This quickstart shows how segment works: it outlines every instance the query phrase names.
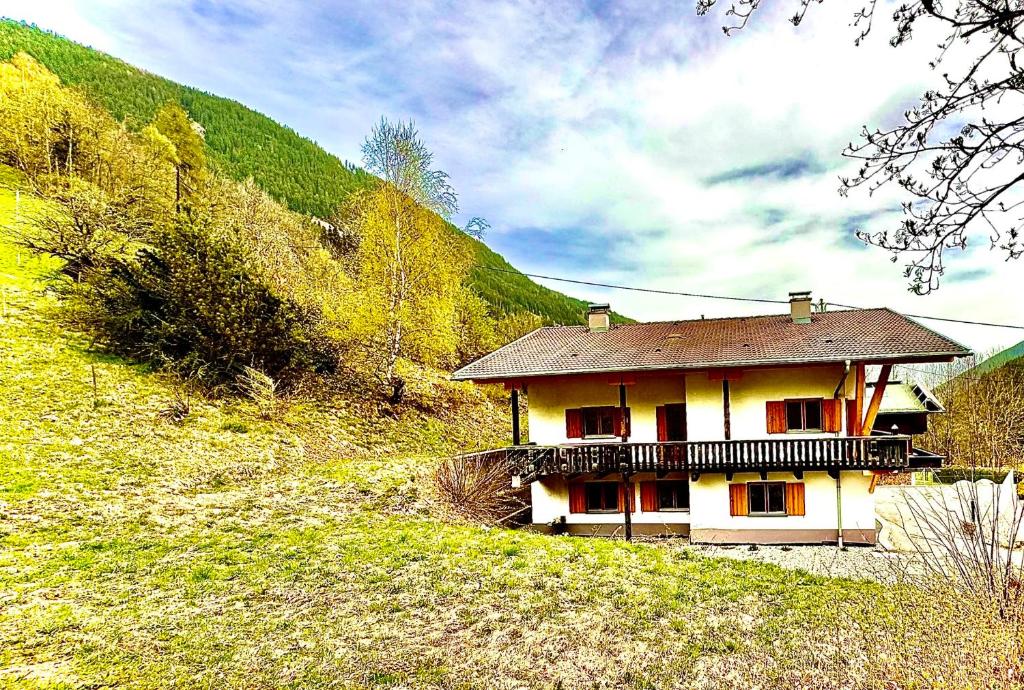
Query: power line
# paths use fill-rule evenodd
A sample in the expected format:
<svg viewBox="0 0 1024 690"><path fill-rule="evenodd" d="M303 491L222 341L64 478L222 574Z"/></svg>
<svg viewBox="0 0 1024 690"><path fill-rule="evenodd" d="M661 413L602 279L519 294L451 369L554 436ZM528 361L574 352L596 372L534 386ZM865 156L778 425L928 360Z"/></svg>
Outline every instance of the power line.
<svg viewBox="0 0 1024 690"><path fill-rule="evenodd" d="M498 272L524 276L534 278L588 286L647 293L732 301L774 304L788 304L788 300L730 296L659 289L604 283L522 272L521 271L477 264L477 268ZM905 313L902 315L914 318L988 327L994 327L1024 330L1024 325L1008 324L914 314ZM831 302L827 305L854 310L861 310L865 308Z"/></svg>
<svg viewBox="0 0 1024 690"><path fill-rule="evenodd" d="M1016 329L1024 330L1024 325L1007 324L960 319L906 313L902 313L902 315L914 318L939 321L971 325ZM863 309L864 308L837 303L828 302L829 305L855 310Z"/></svg>
<svg viewBox="0 0 1024 690"><path fill-rule="evenodd" d="M569 283L599 287L649 293L724 300L779 304L788 304L788 300L782 300L714 295L710 294L695 293L603 283L521 272L517 270L507 269L477 264L478 268L505 273Z"/></svg>

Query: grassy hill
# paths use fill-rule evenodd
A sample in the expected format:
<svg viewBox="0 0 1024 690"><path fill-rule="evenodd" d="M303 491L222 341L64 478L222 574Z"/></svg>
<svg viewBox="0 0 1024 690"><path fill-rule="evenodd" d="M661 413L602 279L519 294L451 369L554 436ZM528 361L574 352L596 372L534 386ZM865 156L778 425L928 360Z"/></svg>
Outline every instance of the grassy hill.
<svg viewBox="0 0 1024 690"><path fill-rule="evenodd" d="M1007 687L998 626L977 624L960 606L927 599L914 606L905 588L823 578L753 563L712 559L680 546L537 535L444 520L433 499L430 477L435 458L450 451L507 442L505 403L467 385L430 381L410 393L414 401L398 418L379 417L346 385L289 398L269 421L239 398L191 399L188 417L176 424L164 412L184 398L174 380L91 350L83 338L59 325L47 279L56 266L11 244L3 232L36 203L24 193L16 204L7 176L0 188L0 688L527 688L706 688L887 687L878 678L896 678L900 687L931 687L936 677L947 687Z"/></svg>
<svg viewBox="0 0 1024 690"><path fill-rule="evenodd" d="M139 69L113 57L32 26L0 18L0 60L6 60L19 51L29 53L68 84L78 86L118 118L138 127L150 121L159 108L168 102L179 102L204 129L208 153L216 165L234 180L253 178L262 188L294 210L327 218L349 193L372 181L372 177L360 168L337 158L309 139L237 102L188 87ZM472 285L497 313L533 312L549 323L583 323L586 303L544 287L515 271L502 257L477 240L460 234L461 240L472 244L479 265L472 273Z"/></svg>

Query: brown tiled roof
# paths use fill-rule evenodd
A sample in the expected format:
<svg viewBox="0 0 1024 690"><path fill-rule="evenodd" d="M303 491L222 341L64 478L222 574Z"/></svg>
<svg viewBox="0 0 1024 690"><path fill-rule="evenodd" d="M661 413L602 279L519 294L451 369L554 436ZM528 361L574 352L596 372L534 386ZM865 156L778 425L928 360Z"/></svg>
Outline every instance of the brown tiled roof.
<svg viewBox="0 0 1024 690"><path fill-rule="evenodd" d="M542 327L453 373L456 380L503 379L562 374L669 369L697 369L737 366L761 366L770 364L857 361L865 362L906 361L926 361L970 354L966 347L886 308L814 313L810 323L797 324L787 315L761 316L616 325L606 332L592 332L585 326Z"/></svg>

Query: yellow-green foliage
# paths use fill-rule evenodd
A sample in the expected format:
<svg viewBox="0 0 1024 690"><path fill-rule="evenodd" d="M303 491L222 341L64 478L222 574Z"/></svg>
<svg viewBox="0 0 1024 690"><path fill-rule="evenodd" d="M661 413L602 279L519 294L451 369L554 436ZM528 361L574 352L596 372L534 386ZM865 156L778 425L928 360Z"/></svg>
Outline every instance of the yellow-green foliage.
<svg viewBox="0 0 1024 690"><path fill-rule="evenodd" d="M445 222L386 185L360 194L354 201L360 238L356 262L358 293L352 307L350 330L353 339L364 344L372 361L392 353L396 337L402 341L397 347L398 355L436 366L448 366L453 362L459 343L456 325L457 308L464 295L462 285L470 259ZM386 368L385 361L373 361L376 369Z"/></svg>
<svg viewBox="0 0 1024 690"><path fill-rule="evenodd" d="M391 185L377 184L354 196L345 213L353 234L349 246L341 246L312 220L287 210L249 180L238 183L207 173L202 136L181 107L168 103L140 133L131 132L57 79L29 56L20 53L0 69L4 120L0 122L0 157L24 172L33 186L60 209L42 216L22 239L23 245L65 260L61 270L75 281L66 287L72 320L114 351L222 379L236 375L245 364L267 368L274 376L310 367L333 370L340 355L349 366L381 374L389 382L400 359L447 368L480 355L498 345L495 322L480 299L465 287L472 261L466 243L443 219Z"/></svg>

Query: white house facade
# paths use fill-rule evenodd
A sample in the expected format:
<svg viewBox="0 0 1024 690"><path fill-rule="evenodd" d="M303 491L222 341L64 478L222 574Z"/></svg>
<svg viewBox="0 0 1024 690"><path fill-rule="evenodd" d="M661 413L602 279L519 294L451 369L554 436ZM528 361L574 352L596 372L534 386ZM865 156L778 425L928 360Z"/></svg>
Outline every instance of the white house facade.
<svg viewBox="0 0 1024 690"><path fill-rule="evenodd" d="M946 361L969 353L963 346L887 309L812 313L809 293L793 293L789 315L612 325L608 305L592 305L587 326L542 328L457 371L453 378L503 384L511 391L514 439L510 447L489 452L516 465L519 481L530 483L534 528L586 535L688 535L691 541L706 543L875 543L874 488L880 475L936 462L936 457L914 451L911 435L873 431L893 363ZM866 366L881 365L879 378L867 397ZM521 432L520 405L527 398L527 435Z"/></svg>

